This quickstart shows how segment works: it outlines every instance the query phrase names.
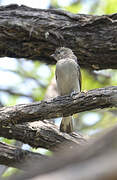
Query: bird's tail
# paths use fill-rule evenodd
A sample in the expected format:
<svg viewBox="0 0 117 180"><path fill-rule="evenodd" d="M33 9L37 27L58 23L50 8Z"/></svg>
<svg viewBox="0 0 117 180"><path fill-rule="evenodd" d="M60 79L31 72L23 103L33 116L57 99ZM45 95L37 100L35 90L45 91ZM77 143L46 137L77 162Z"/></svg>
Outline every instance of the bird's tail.
<svg viewBox="0 0 117 180"><path fill-rule="evenodd" d="M60 125L60 131L63 132L69 133L73 132L73 123L72 116L68 116L70 117L63 117Z"/></svg>

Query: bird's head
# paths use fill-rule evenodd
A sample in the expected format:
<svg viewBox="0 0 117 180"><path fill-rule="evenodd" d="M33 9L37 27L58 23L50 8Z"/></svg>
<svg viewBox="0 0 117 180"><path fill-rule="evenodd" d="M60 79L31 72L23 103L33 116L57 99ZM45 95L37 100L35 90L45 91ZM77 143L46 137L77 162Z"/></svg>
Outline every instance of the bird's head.
<svg viewBox="0 0 117 180"><path fill-rule="evenodd" d="M50 55L57 61L58 61L62 59L69 58L67 57L71 58L74 58L75 56L72 51L71 49L63 47L60 47L56 49L54 54Z"/></svg>

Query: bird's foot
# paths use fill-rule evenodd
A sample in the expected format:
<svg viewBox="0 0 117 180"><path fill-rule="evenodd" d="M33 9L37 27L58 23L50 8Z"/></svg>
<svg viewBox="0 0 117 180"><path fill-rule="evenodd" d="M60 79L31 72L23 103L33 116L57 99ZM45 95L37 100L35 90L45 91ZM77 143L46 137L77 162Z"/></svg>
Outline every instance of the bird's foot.
<svg viewBox="0 0 117 180"><path fill-rule="evenodd" d="M72 98L73 96L74 95L78 92L74 91L72 91L70 95Z"/></svg>

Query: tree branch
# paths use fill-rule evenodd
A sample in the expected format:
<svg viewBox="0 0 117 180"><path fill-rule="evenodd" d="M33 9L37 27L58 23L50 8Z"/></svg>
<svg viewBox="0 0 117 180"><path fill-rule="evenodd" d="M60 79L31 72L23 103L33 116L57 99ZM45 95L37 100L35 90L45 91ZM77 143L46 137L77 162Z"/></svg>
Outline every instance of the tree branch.
<svg viewBox="0 0 117 180"><path fill-rule="evenodd" d="M24 58L43 61L50 64L55 64L55 60L50 57L50 53L51 55L57 46L65 46L71 48L74 52L78 59L81 67L92 69L104 69L109 68L116 69L117 67L116 59L117 59L117 22L117 14L98 16L87 15L79 14L73 14L65 11L59 10L55 10L51 9L47 10L35 9L24 6L12 5L7 6L1 6L0 9L0 57L8 56L9 57Z"/></svg>
<svg viewBox="0 0 117 180"><path fill-rule="evenodd" d="M40 122L36 122L25 124L19 125L12 125L7 127L7 126L0 127L0 136L2 136L9 139L15 139L21 141L30 145L35 148L41 147L44 148L54 151L56 151L58 150L58 146L63 144L63 145L67 144L71 146L72 145L76 144L80 146L84 144L86 144L87 141L86 138L79 134L73 133L69 135L69 134L64 133L60 132L58 128L54 124L50 123L47 121L41 122L43 121L38 121Z"/></svg>
<svg viewBox="0 0 117 180"><path fill-rule="evenodd" d="M91 138L86 145L79 148L78 146L74 146L70 149L71 148L64 147L63 151L60 151L54 154L54 156L49 160L44 160L40 165L38 162L31 164L28 173L18 178L12 178L12 180L37 179L45 180L50 179L54 180L55 179L61 179L66 176L66 179L81 180L87 179L88 180L104 180L117 179L117 125L115 125L115 126L111 128L104 133L95 138Z"/></svg>
<svg viewBox="0 0 117 180"><path fill-rule="evenodd" d="M78 94L78 93L72 96L60 96L51 100L45 101L36 102L27 104L21 104L13 106L6 107L0 108L0 122L1 126L12 124L20 124L26 122L32 122L37 120L41 120L59 117L73 115L73 114L89 110L111 107L117 107L117 86L110 86L112 87L101 88L92 90Z"/></svg>
<svg viewBox="0 0 117 180"><path fill-rule="evenodd" d="M21 149L11 145L8 145L4 143L0 142L0 164L3 164L4 165L13 167L23 169L21 170L26 170L27 168L27 166L25 166L26 161L29 160L31 161L29 162L35 162L38 158L38 162L39 160L40 162L45 159L49 159L47 157L38 153L34 153L26 150Z"/></svg>

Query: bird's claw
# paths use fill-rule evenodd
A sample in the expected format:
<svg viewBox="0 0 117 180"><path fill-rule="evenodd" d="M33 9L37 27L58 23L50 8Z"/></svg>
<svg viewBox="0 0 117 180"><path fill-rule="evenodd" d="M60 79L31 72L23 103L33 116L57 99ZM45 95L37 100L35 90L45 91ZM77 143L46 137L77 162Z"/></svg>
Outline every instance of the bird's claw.
<svg viewBox="0 0 117 180"><path fill-rule="evenodd" d="M71 95L72 98L74 94L75 96L76 92L77 91L72 91L70 95Z"/></svg>

